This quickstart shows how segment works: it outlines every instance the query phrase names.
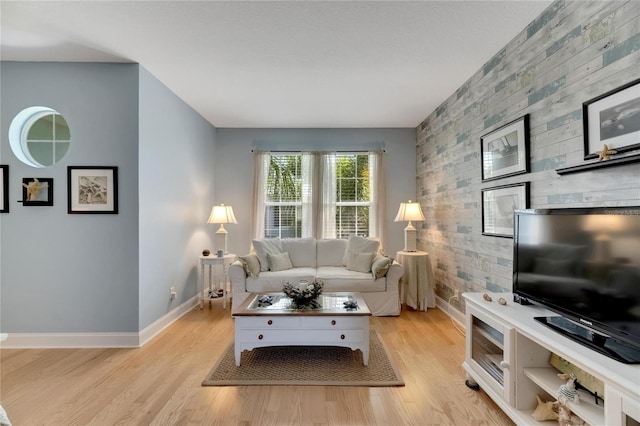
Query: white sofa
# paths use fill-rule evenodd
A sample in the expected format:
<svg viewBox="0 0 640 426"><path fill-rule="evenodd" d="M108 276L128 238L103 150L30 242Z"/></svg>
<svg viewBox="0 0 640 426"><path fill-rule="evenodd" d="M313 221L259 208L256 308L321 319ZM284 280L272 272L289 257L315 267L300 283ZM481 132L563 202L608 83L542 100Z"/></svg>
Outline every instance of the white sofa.
<svg viewBox="0 0 640 426"><path fill-rule="evenodd" d="M231 282L233 314L250 293L281 292L284 282L296 283L302 280L312 281L321 280L324 284L324 292L360 292L374 316L395 316L400 315L399 281L404 272L403 266L392 259L384 257L379 252L379 240L353 236L349 239L324 239L318 240L311 238L254 240L252 253L241 257L229 266L228 274Z"/></svg>

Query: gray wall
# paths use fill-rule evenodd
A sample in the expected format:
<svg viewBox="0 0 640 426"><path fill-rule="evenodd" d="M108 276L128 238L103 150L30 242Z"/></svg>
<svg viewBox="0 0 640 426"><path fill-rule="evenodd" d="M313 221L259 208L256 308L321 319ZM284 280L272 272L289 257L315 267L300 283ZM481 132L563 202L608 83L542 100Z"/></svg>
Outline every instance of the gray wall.
<svg viewBox="0 0 640 426"><path fill-rule="evenodd" d="M1 96L0 163L10 166L10 213L0 215L0 227L2 251L0 277L2 331L11 333L94 332L132 332L138 330L138 124L137 119L138 97L138 65L129 64L32 63L1 62ZM7 134L11 120L21 110L32 105L42 105L54 108L64 115L71 129L72 145L63 161L50 168L36 169L22 164L10 150ZM119 166L119 214L67 215L67 169L69 165ZM27 207L15 202L22 198L21 184L24 177L46 177L54 179L54 207Z"/></svg>
<svg viewBox="0 0 640 426"><path fill-rule="evenodd" d="M437 284L437 294L447 301L455 288L464 291L510 291L512 283L512 240L481 235L481 189L509 183L531 182L530 204L532 208L552 207L640 205L640 166L636 164L561 176L554 172L556 168L581 164L583 159L582 103L639 77L640 45L640 2L558 2L550 7L490 60L417 128L417 187L427 220L418 230L419 247L430 252ZM488 182L481 183L480 136L525 114L530 114L531 148L531 173Z"/></svg>
<svg viewBox="0 0 640 426"><path fill-rule="evenodd" d="M140 68L139 171L140 175L139 206L140 314L140 330L195 295L197 291L196 261L203 248L212 248L211 237L214 231L206 222L214 201L215 135L216 129L143 68ZM176 288L177 298L171 302L169 295L171 286Z"/></svg>
<svg viewBox="0 0 640 426"><path fill-rule="evenodd" d="M26 63L1 62L1 124L0 163L10 165L10 213L0 215L1 254L0 264L1 330L9 333L138 332L196 294L196 260L203 247L211 247L210 229L205 222L214 197L215 128L200 116L145 70L134 64ZM65 160L51 168L35 169L20 163L12 153L6 136L10 122L19 111L34 104L54 107L66 117L71 129L72 146ZM66 171L68 165L106 165L119 167L119 213L115 215L67 215ZM20 185L23 177L54 177L54 207L25 207L15 202L21 197ZM172 302L169 298L170 286L175 286L179 297Z"/></svg>
<svg viewBox="0 0 640 426"><path fill-rule="evenodd" d="M252 148L277 151L324 150L352 151L375 149L386 149L387 191L387 238L386 251L392 255L404 246L403 230L407 223L393 223L400 203L416 197L415 174L415 129L222 129L218 128L217 132L215 180L216 184L216 204L224 203L232 206L239 224L226 226L229 233L229 251L240 255L249 252L251 237L252 170Z"/></svg>

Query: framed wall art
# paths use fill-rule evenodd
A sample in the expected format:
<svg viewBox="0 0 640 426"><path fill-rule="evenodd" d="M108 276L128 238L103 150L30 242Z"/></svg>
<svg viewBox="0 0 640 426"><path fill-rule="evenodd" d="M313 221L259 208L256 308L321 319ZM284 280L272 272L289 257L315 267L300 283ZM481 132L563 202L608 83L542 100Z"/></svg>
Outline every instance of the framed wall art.
<svg viewBox="0 0 640 426"><path fill-rule="evenodd" d="M37 178L23 178L22 183L22 202L24 206L53 206L53 178Z"/></svg>
<svg viewBox="0 0 640 426"><path fill-rule="evenodd" d="M8 195L9 191L8 179L8 175L9 165L0 165L0 213L9 213L9 199Z"/></svg>
<svg viewBox="0 0 640 426"><path fill-rule="evenodd" d="M118 190L117 167L103 166L68 166L67 174L68 182L68 213L73 214L77 213L82 214L118 214Z"/></svg>
<svg viewBox="0 0 640 426"><path fill-rule="evenodd" d="M604 144L610 150L614 150L618 153L640 149L640 79L639 79L583 103L584 156L585 160L602 157L599 153L604 150Z"/></svg>
<svg viewBox="0 0 640 426"><path fill-rule="evenodd" d="M519 209L525 209L529 207L529 182L507 185L490 188L482 189L482 234L485 235L509 238L513 238L514 216L514 210Z"/></svg>
<svg viewBox="0 0 640 426"><path fill-rule="evenodd" d="M481 137L482 182L505 177L529 172L529 115L527 114Z"/></svg>

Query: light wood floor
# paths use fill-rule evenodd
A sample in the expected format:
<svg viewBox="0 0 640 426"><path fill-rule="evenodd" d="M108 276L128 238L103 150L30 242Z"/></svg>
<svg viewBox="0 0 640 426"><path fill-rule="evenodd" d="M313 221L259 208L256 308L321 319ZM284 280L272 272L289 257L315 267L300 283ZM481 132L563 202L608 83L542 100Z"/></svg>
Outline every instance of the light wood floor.
<svg viewBox="0 0 640 426"><path fill-rule="evenodd" d="M0 355L0 403L6 410L14 426L29 425L239 425L243 426L266 425L508 425L513 424L484 393L470 390L464 384L465 376L461 366L464 356L464 337L453 325L448 316L438 309L421 312L403 310L401 317L391 318L372 317L371 324L385 343L401 372L407 386L386 388L301 386L201 387L201 382L224 349L233 342L233 323L228 310L224 311L217 300L212 307L190 312L142 348L134 349L115 349L1 350Z"/></svg>

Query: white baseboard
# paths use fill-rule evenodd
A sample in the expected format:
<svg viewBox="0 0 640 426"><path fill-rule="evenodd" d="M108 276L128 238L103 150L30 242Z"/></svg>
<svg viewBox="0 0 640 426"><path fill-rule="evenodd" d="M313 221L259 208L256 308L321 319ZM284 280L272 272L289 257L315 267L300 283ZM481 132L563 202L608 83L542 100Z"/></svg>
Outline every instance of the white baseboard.
<svg viewBox="0 0 640 426"><path fill-rule="evenodd" d="M436 297L436 306L457 322L462 329L465 329L465 315L450 305L443 299L437 296Z"/></svg>
<svg viewBox="0 0 640 426"><path fill-rule="evenodd" d="M199 299L194 296L139 332L109 333L8 333L6 338L0 345L3 349L34 349L57 348L134 348L142 346L174 322L187 313L199 303Z"/></svg>
<svg viewBox="0 0 640 426"><path fill-rule="evenodd" d="M139 332L139 346L142 346L152 339L162 331L187 313L200 303L200 299L196 296L194 296L151 324Z"/></svg>

